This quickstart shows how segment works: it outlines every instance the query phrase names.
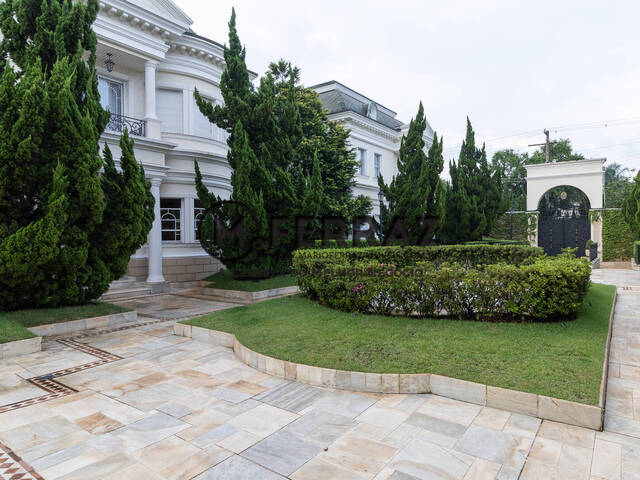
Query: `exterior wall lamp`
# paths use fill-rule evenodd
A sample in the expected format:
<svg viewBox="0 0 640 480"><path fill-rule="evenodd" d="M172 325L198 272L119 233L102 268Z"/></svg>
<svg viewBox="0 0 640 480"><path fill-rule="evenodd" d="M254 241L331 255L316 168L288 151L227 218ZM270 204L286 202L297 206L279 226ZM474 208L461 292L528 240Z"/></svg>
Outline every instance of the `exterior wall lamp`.
<svg viewBox="0 0 640 480"><path fill-rule="evenodd" d="M107 58L104 63L108 72L112 72L115 64L112 59L112 55L111 53L107 53Z"/></svg>

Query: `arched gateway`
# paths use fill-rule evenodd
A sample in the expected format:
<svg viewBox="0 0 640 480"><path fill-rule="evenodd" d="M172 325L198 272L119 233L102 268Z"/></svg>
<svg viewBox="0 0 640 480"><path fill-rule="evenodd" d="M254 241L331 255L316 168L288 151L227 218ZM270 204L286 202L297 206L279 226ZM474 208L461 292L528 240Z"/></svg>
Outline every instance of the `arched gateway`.
<svg viewBox="0 0 640 480"><path fill-rule="evenodd" d="M601 256L602 232L600 215L593 214L604 207L604 164L607 159L590 159L574 161L526 165L527 173L527 210L529 214L530 233L529 240L532 245L542 246L548 254L557 254L564 247L578 247L578 255L583 256L586 244L589 239L598 244L598 256Z"/></svg>

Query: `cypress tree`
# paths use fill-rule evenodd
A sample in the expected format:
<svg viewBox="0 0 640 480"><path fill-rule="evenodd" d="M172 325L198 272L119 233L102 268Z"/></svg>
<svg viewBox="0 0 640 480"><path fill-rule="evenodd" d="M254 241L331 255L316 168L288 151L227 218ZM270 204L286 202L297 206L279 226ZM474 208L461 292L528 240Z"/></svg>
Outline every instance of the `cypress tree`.
<svg viewBox="0 0 640 480"><path fill-rule="evenodd" d="M120 278L125 274L130 257L140 245L144 244L154 218L153 209L155 201L145 178L143 166L137 163L133 152L134 142L125 131L120 140L121 155L120 162L121 173L117 169L110 149L106 144L103 152L104 164L104 171L101 177L102 189L106 199L103 220L92 239L92 243L102 243L101 256L114 279ZM129 251L129 255L122 254Z"/></svg>
<svg viewBox="0 0 640 480"><path fill-rule="evenodd" d="M427 156L424 150L425 145L423 137L426 126L426 119L421 101L416 117L411 120L408 132L401 140L397 163L398 172L387 187L380 175L378 179L379 186L383 192L388 204L381 207L381 214L383 225L388 230L396 220L401 221L408 235L410 243L415 244L426 241L425 235L427 227L424 217L438 215L442 209L441 205L444 201L444 195L439 176L443 167L442 150L443 142L435 135Z"/></svg>
<svg viewBox="0 0 640 480"><path fill-rule="evenodd" d="M458 163L450 162L450 172L451 182L447 195L444 235L449 243L479 240L490 231L498 218L507 208L503 193L501 169L498 164L490 165L487 158L485 145L480 149L476 148L475 133L467 116L466 135L461 147Z"/></svg>
<svg viewBox="0 0 640 480"><path fill-rule="evenodd" d="M635 178L629 194L625 199L623 203L622 210L623 216L630 228L636 240L640 240L640 173L638 173Z"/></svg>
<svg viewBox="0 0 640 480"><path fill-rule="evenodd" d="M283 60L271 64L255 90L251 85L245 59L246 53L237 34L235 9L233 9L229 25L229 42L224 51L226 67L219 84L225 104L213 106L196 91L195 98L201 112L213 123L229 132L227 158L232 170L233 200L251 206L260 198L260 208L255 207L260 225L264 216L269 227L272 219L289 219L278 226L279 231L284 233L268 252L265 246L271 239L271 234L257 225L249 229L258 235L256 250L260 255L243 255L243 260L231 260L220 245L206 243L205 248L215 256L221 253L226 265L235 276L272 276L289 268L292 251L295 247L294 215L311 208L310 203L317 199L312 186L321 183L323 201L314 208L314 216L367 213L371 202L350 197L356 165L355 156L347 142L348 132L337 124L325 123L326 117L317 95L299 85L300 70ZM206 190L196 162L196 187L200 200L207 206L215 207L212 213L230 225L237 219L239 211L221 206L220 199ZM241 172L241 162L253 166ZM227 243L226 249L233 251L234 245Z"/></svg>
<svg viewBox="0 0 640 480"><path fill-rule="evenodd" d="M450 161L450 171L451 183L447 194L446 213L444 232L446 239L449 243L455 243L481 239L487 228L487 220L483 210L482 189L480 182L481 173L478 163L482 153L475 148L475 134L467 117L466 137L462 144L457 165L454 161Z"/></svg>
<svg viewBox="0 0 640 480"><path fill-rule="evenodd" d="M46 214L39 219L18 228L9 235L3 236L0 242L0 306L5 310L10 310L32 306L33 292L41 288L48 280L45 268L53 259L58 258L60 251L61 239L67 218L68 199L66 193L69 184L64 174L64 167L59 163L53 173L52 190L46 205Z"/></svg>
<svg viewBox="0 0 640 480"><path fill-rule="evenodd" d="M477 196L482 200L482 208L487 224L483 234L488 234L493 228L498 218L505 212L508 207L508 202L503 196L502 173L499 165L490 165L487 159L485 144L483 144L480 154L479 164L480 172L479 183L481 189Z"/></svg>
<svg viewBox="0 0 640 480"><path fill-rule="evenodd" d="M324 200L324 192L322 180L322 175L319 160L316 152L313 157L313 168L312 175L304 174L304 179L301 196L301 203L298 215L306 217L312 218L312 230L315 236L320 238L322 224L321 219Z"/></svg>
<svg viewBox="0 0 640 480"><path fill-rule="evenodd" d="M65 221L60 235L39 235L34 238L45 243L57 237L57 248L47 248L53 255L47 260L37 259L39 284L33 289L26 281L22 293L14 292L12 301L0 304L0 309L10 308L80 304L99 297L122 269L120 265L136 250L129 244L107 245L101 233L113 226L113 222L103 225L105 204L123 207L109 212L109 216L130 218L124 210L132 208L129 203L148 205L148 190L119 200L113 199L111 191L103 189L99 173L102 164L98 141L110 114L100 108L95 67L96 38L91 26L97 15L98 1L74 2L66 0L8 0L0 5L0 24L4 37L0 45L0 56L11 61L4 65L0 89L0 130L9 133L0 140L0 231L8 244L15 245L28 239L24 232L37 230L51 214L51 198L61 195L60 183L65 183ZM14 271L8 270L4 274L18 278L24 266ZM141 217L136 220L147 227L148 223ZM133 231L142 232L133 224Z"/></svg>

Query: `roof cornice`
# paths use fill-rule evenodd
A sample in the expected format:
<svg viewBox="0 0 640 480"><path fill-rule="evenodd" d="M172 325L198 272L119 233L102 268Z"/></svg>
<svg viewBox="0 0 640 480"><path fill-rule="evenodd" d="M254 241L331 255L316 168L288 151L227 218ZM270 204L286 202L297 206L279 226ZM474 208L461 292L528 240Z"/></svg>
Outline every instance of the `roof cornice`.
<svg viewBox="0 0 640 480"><path fill-rule="evenodd" d="M173 39L181 35L188 29L191 22L184 21L181 25L144 9L133 3L120 0L103 0L99 2L100 12L104 14L105 16L129 25L141 31L146 32L168 43Z"/></svg>
<svg viewBox="0 0 640 480"><path fill-rule="evenodd" d="M183 35L174 39L170 45L169 50L174 53L199 59L211 64L221 70L225 69L224 53L224 49L196 37Z"/></svg>
<svg viewBox="0 0 640 480"><path fill-rule="evenodd" d="M350 123L362 129L366 130L389 140L396 142L398 142L402 136L401 132L382 125L355 112L351 111L346 111L328 115L328 119L342 123Z"/></svg>

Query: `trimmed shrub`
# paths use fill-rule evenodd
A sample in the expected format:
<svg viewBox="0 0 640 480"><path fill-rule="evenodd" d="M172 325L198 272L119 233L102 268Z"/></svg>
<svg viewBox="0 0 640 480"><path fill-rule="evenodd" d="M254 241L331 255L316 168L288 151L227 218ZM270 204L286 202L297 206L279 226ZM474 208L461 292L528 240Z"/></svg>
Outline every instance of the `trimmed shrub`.
<svg viewBox="0 0 640 480"><path fill-rule="evenodd" d="M419 262L431 262L437 265L445 262L450 263L459 263L465 265L476 265L500 263L519 264L544 255L542 248L523 245L482 245L457 245L422 247L416 246L403 247L399 246L348 248L326 249L303 249L295 251L293 255L294 269L304 268L310 262L348 264L355 262L366 262L389 263L397 267L402 267L415 265Z"/></svg>
<svg viewBox="0 0 640 480"><path fill-rule="evenodd" d="M603 261L629 260L633 253L633 248L634 238L631 230L624 218L623 212L619 210L604 210L598 213L602 216L602 231L603 243L602 247Z"/></svg>
<svg viewBox="0 0 640 480"><path fill-rule="evenodd" d="M513 251L514 247L474 246L452 246L448 247L419 247L423 252L403 252L411 247L403 248L395 247L368 249L371 257L378 257L381 249L393 254L391 261L381 261L377 258L364 259L362 255L346 255L344 250L323 250L324 256L302 251L294 253L294 265L301 290L313 300L344 311L390 315L430 317L445 315L455 318L485 320L514 320L531 321L564 318L576 313L589 286L590 268L588 261L566 254L555 257L547 257L539 254L538 249L529 247L528 256L524 250ZM488 248L504 251L495 253L493 262L487 261ZM442 260L446 253L454 253L450 257L454 262ZM430 260L414 260L421 256ZM474 261L477 257L484 261Z"/></svg>

